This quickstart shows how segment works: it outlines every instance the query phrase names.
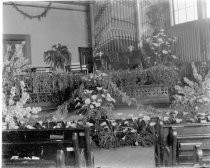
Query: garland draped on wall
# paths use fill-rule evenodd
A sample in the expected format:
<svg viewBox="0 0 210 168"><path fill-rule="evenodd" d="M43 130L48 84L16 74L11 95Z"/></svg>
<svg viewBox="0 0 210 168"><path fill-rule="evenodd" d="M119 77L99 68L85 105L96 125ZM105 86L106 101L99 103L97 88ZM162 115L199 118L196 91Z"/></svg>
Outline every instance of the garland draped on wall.
<svg viewBox="0 0 210 168"><path fill-rule="evenodd" d="M11 2L12 6L20 13L26 17L31 19L38 18L36 19L41 20L42 17L46 17L46 15L48 12L52 4L52 2L49 2L49 3L46 7L44 11L42 13L38 15L31 15L25 12L18 8L18 5L13 2Z"/></svg>

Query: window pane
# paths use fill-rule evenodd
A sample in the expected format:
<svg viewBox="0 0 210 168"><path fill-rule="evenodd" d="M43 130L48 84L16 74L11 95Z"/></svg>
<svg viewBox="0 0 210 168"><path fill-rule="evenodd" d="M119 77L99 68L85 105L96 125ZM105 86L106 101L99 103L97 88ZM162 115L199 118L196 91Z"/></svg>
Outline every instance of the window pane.
<svg viewBox="0 0 210 168"><path fill-rule="evenodd" d="M192 8L188 8L186 9L187 17L187 21L190 21L195 20L195 15L194 11L195 13L194 7L190 7Z"/></svg>
<svg viewBox="0 0 210 168"><path fill-rule="evenodd" d="M194 0L186 0L186 7L195 6L196 1Z"/></svg>
<svg viewBox="0 0 210 168"><path fill-rule="evenodd" d="M178 0L178 9L184 9L185 7L185 0Z"/></svg>
<svg viewBox="0 0 210 168"><path fill-rule="evenodd" d="M195 5L194 8L195 20L199 18L198 17L197 5Z"/></svg>
<svg viewBox="0 0 210 168"><path fill-rule="evenodd" d="M175 24L178 24L179 22L178 18L179 20L178 16L178 12L176 12L174 13L175 19Z"/></svg>
<svg viewBox="0 0 210 168"><path fill-rule="evenodd" d="M206 0L207 12L207 18L210 18L210 0Z"/></svg>
<svg viewBox="0 0 210 168"><path fill-rule="evenodd" d="M175 10L179 9L178 8L178 2L177 1L179 0L173 0L174 11Z"/></svg>
<svg viewBox="0 0 210 168"><path fill-rule="evenodd" d="M184 8L183 10L179 10L179 23L183 23L187 21L186 18L186 10Z"/></svg>

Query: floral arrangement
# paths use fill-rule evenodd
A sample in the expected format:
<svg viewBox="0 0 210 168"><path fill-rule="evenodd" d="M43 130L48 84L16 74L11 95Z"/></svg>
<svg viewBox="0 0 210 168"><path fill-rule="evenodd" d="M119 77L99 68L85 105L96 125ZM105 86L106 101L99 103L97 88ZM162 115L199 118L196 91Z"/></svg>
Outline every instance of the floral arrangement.
<svg viewBox="0 0 210 168"><path fill-rule="evenodd" d="M164 124L171 124L188 123L205 123L210 122L210 113L206 114L207 113L194 113L183 111L172 110L170 111L169 111L165 113L164 114L161 119Z"/></svg>
<svg viewBox="0 0 210 168"><path fill-rule="evenodd" d="M3 123L5 129L16 129L25 127L30 128L30 122L38 117L37 114L37 113L41 111L41 108L39 107L24 107L29 98L29 94L26 92L25 85L23 81L20 81L21 91L21 96L19 100L17 101L15 100L16 92L16 87L13 87L11 88L10 97L7 104L5 97L3 100Z"/></svg>
<svg viewBox="0 0 210 168"><path fill-rule="evenodd" d="M153 145L153 131L152 127L154 123L150 121L150 117L148 116L143 116L139 118L136 118L133 117L129 119L103 120L98 121L100 122L95 123L95 131L93 135L93 139L94 141L99 147L104 148L113 148L121 146L129 146L127 145L135 146L149 146Z"/></svg>
<svg viewBox="0 0 210 168"><path fill-rule="evenodd" d="M150 46L149 47L148 49L151 51L149 55L147 54L146 53L145 60L146 64L150 65L148 66L150 67L152 66L161 64L162 65L173 66L177 57L172 53L173 51L173 47L177 40L175 37L170 37L167 35L165 33L163 29L161 29L161 30L151 37L147 38L146 40L146 44Z"/></svg>
<svg viewBox="0 0 210 168"><path fill-rule="evenodd" d="M76 104L75 103L75 108L79 108L79 109L78 113L83 115L88 118L100 119L101 118L106 117L111 115L112 108L115 101L111 96L107 89L106 90L103 84L104 80L105 80L104 77L107 76L105 73L97 73L95 74L91 74L87 76L83 77L83 85L82 85L84 88L76 99L74 100Z"/></svg>
<svg viewBox="0 0 210 168"><path fill-rule="evenodd" d="M19 76L21 75L24 69L28 67L27 65L28 61L28 60L24 58L22 51L22 49L25 44L25 42L20 43L22 44L16 44L14 52L9 44L7 47L6 54L5 54L3 62L3 106L3 112L2 116L3 120L3 128L7 129L16 129L24 127L30 127L30 122L37 117L37 113L42 109L38 107L26 107L25 105L29 98L29 94L26 91L26 87L24 82L20 80Z"/></svg>
<svg viewBox="0 0 210 168"><path fill-rule="evenodd" d="M159 120L163 124L170 124L189 123L205 123L210 122L210 111L206 112L198 111L191 111L183 110L183 108L179 107L172 108L168 109L160 109L149 106L139 105L137 111L138 109L139 114L143 116L148 116L151 118L158 118Z"/></svg>
<svg viewBox="0 0 210 168"><path fill-rule="evenodd" d="M194 81L187 79L189 78L184 77L184 81L186 85L182 86L178 85L175 86L176 91L177 89L177 93L174 97L175 99L173 103L173 106L177 107L178 106L183 106L186 111L198 112L199 111L205 106L208 108L206 109L202 109L205 111L203 112L209 113L210 97L210 70L208 73L205 77L202 77L199 73L198 75L197 69L194 63L191 63L193 71Z"/></svg>
<svg viewBox="0 0 210 168"><path fill-rule="evenodd" d="M3 90L6 96L10 94L10 91L11 87L16 86L18 89L19 81L19 76L24 72L22 71L26 69L29 67L28 63L28 59L26 59L23 55L23 54L22 50L25 44L25 42L24 40L21 44L17 44L15 45L15 49L13 49L11 45L7 45L6 48L6 53L4 54L3 61ZM17 93L19 90L17 89Z"/></svg>

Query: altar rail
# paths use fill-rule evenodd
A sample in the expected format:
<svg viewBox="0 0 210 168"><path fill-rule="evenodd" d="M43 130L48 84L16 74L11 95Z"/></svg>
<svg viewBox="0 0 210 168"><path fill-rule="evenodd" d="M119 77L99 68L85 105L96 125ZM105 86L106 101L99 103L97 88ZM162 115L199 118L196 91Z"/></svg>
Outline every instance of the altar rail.
<svg viewBox="0 0 210 168"><path fill-rule="evenodd" d="M121 87L120 90L124 92L126 92L126 94L132 98L136 98L137 100L138 101L143 104L148 104L165 103L169 103L169 98L168 87L166 86L149 86L143 85L145 86L129 86ZM123 104L120 96L114 95L114 97L116 100L117 104L121 105Z"/></svg>

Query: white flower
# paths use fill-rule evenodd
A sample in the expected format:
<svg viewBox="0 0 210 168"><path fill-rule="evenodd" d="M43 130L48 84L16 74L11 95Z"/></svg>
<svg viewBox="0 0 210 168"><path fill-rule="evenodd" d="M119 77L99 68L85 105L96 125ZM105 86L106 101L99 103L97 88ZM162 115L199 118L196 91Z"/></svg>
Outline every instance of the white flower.
<svg viewBox="0 0 210 168"><path fill-rule="evenodd" d="M96 103L95 105L96 107L100 107L101 105L101 103Z"/></svg>
<svg viewBox="0 0 210 168"><path fill-rule="evenodd" d="M92 98L94 101L97 97L97 95L92 95L91 99Z"/></svg>
<svg viewBox="0 0 210 168"><path fill-rule="evenodd" d="M75 123L71 123L71 125L70 126L74 128L76 128L77 124Z"/></svg>
<svg viewBox="0 0 210 168"><path fill-rule="evenodd" d="M164 50L161 52L164 54L168 54L168 51Z"/></svg>
<svg viewBox="0 0 210 168"><path fill-rule="evenodd" d="M176 122L176 123L180 123L182 120L183 119L178 119L177 117Z"/></svg>
<svg viewBox="0 0 210 168"><path fill-rule="evenodd" d="M26 128L31 129L35 129L35 128L29 125L27 125Z"/></svg>
<svg viewBox="0 0 210 168"><path fill-rule="evenodd" d="M177 56L173 55L170 56L174 59L177 59Z"/></svg>
<svg viewBox="0 0 210 168"><path fill-rule="evenodd" d="M12 156L11 158L12 160L16 160L19 159L19 156Z"/></svg>
<svg viewBox="0 0 210 168"><path fill-rule="evenodd" d="M84 93L90 94L94 91L92 90L86 90L88 89L84 90Z"/></svg>
<svg viewBox="0 0 210 168"><path fill-rule="evenodd" d="M139 114L139 117L143 117L143 114Z"/></svg>
<svg viewBox="0 0 210 168"><path fill-rule="evenodd" d="M158 41L162 43L163 43L163 39L162 38L158 38Z"/></svg>
<svg viewBox="0 0 210 168"><path fill-rule="evenodd" d="M89 127L93 126L93 124L89 122L86 122L86 123Z"/></svg>
<svg viewBox="0 0 210 168"><path fill-rule="evenodd" d="M102 102L102 99L99 99L96 101L101 102Z"/></svg>
<svg viewBox="0 0 210 168"><path fill-rule="evenodd" d="M107 98L106 96L107 101L111 102L111 101L115 103L115 98L114 100L108 92L107 94Z"/></svg>
<svg viewBox="0 0 210 168"><path fill-rule="evenodd" d="M24 81L20 81L21 87L25 87L25 85Z"/></svg>
<svg viewBox="0 0 210 168"><path fill-rule="evenodd" d="M171 112L169 111L165 113L167 114L165 115L170 115Z"/></svg>
<svg viewBox="0 0 210 168"><path fill-rule="evenodd" d="M94 107L91 103L90 108L93 109L94 109Z"/></svg>
<svg viewBox="0 0 210 168"><path fill-rule="evenodd" d="M79 101L75 107L77 107L81 105L81 103Z"/></svg>
<svg viewBox="0 0 210 168"><path fill-rule="evenodd" d="M118 124L116 122L112 122L112 125L115 126Z"/></svg>
<svg viewBox="0 0 210 168"><path fill-rule="evenodd" d="M164 116L163 121L168 121L169 119L169 117L165 117Z"/></svg>
<svg viewBox="0 0 210 168"><path fill-rule="evenodd" d="M154 122L152 122L148 125L153 126L157 124Z"/></svg>
<svg viewBox="0 0 210 168"><path fill-rule="evenodd" d="M183 115L187 115L189 113L184 111L183 114Z"/></svg>
<svg viewBox="0 0 210 168"><path fill-rule="evenodd" d="M98 91L99 89L99 91L102 90L102 87L96 87Z"/></svg>
<svg viewBox="0 0 210 168"><path fill-rule="evenodd" d="M196 111L199 109L197 105L195 108Z"/></svg>
<svg viewBox="0 0 210 168"><path fill-rule="evenodd" d="M136 133L137 131L134 129L131 130L132 133Z"/></svg>
<svg viewBox="0 0 210 168"><path fill-rule="evenodd" d="M35 156L32 156L32 160L40 160L40 158Z"/></svg>
<svg viewBox="0 0 210 168"><path fill-rule="evenodd" d="M107 122L104 122L99 125L103 126L108 125L105 123Z"/></svg>
<svg viewBox="0 0 210 168"><path fill-rule="evenodd" d="M203 123L207 123L207 121L206 120L202 120L199 122Z"/></svg>
<svg viewBox="0 0 210 168"><path fill-rule="evenodd" d="M85 101L85 104L90 104L91 102L91 101L88 97Z"/></svg>
<svg viewBox="0 0 210 168"><path fill-rule="evenodd" d="M10 106L14 104L14 101L11 99L9 99L9 104Z"/></svg>
<svg viewBox="0 0 210 168"><path fill-rule="evenodd" d="M143 119L145 121L149 121L150 119L150 117L148 116L144 116Z"/></svg>
<svg viewBox="0 0 210 168"><path fill-rule="evenodd" d="M100 95L105 98L105 95L104 94Z"/></svg>
<svg viewBox="0 0 210 168"><path fill-rule="evenodd" d="M100 74L103 76L109 76L105 73Z"/></svg>
<svg viewBox="0 0 210 168"><path fill-rule="evenodd" d="M138 117L132 117L132 119L133 121L138 119Z"/></svg>

